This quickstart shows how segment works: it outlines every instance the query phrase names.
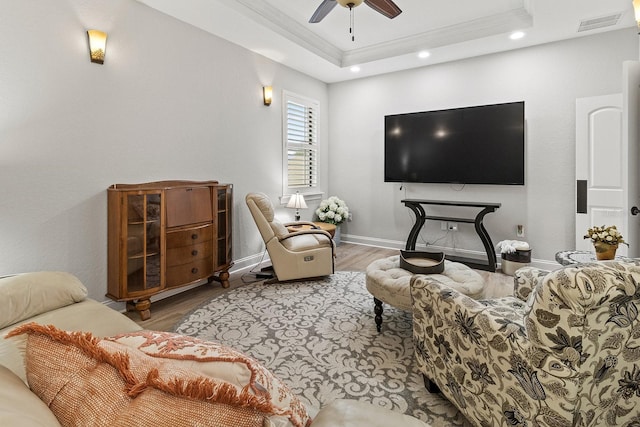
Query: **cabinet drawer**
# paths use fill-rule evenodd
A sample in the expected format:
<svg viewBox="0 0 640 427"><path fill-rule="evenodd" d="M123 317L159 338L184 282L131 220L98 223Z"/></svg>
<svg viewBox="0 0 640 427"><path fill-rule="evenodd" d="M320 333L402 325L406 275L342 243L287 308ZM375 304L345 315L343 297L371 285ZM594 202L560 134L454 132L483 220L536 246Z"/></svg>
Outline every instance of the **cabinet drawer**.
<svg viewBox="0 0 640 427"><path fill-rule="evenodd" d="M203 226L198 227L167 232L166 243L167 250L179 247L190 246L204 242L213 240L213 224L208 224Z"/></svg>
<svg viewBox="0 0 640 427"><path fill-rule="evenodd" d="M166 286L170 287L184 285L213 275L213 260L210 258L199 260L186 264L171 267L167 267L166 272Z"/></svg>
<svg viewBox="0 0 640 427"><path fill-rule="evenodd" d="M212 259L213 255L213 243L212 239L207 241L188 246L184 246L172 248L168 248L166 254L166 262L168 267L189 263L204 258Z"/></svg>
<svg viewBox="0 0 640 427"><path fill-rule="evenodd" d="M166 190L166 223L167 227L173 227L197 223L205 222L213 220L213 208L211 196L211 191L209 187L180 187Z"/></svg>

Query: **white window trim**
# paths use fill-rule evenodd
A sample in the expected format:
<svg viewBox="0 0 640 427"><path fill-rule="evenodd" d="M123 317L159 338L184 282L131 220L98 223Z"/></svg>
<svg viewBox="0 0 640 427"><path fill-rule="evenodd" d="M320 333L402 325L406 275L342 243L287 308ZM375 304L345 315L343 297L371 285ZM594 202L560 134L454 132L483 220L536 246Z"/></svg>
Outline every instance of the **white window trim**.
<svg viewBox="0 0 640 427"><path fill-rule="evenodd" d="M282 172L283 194L280 200L281 204L287 204L290 196L298 191L305 196L305 200L320 200L324 193L319 189L320 175L320 170L316 162L317 174L315 187L305 187L301 188L288 186L288 144L287 131L288 127L287 106L288 101L296 102L304 105L311 106L316 112L316 122L315 124L316 138L315 144L316 148L316 157L319 161L320 142L319 125L320 118L318 116L320 109L320 104L317 100L294 93L289 91L283 90L282 101L282 138L283 142L282 149Z"/></svg>

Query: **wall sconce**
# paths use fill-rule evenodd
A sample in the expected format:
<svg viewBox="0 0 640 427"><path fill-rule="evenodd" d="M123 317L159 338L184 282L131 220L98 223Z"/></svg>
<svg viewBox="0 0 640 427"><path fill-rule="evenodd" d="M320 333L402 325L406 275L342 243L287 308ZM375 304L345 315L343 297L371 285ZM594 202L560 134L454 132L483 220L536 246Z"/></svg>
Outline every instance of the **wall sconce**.
<svg viewBox="0 0 640 427"><path fill-rule="evenodd" d="M271 105L272 101L272 93L273 91L271 86L264 86L263 89L263 95L264 105L269 106Z"/></svg>
<svg viewBox="0 0 640 427"><path fill-rule="evenodd" d="M637 26L640 30L640 0L633 0L632 2L635 15L635 19L637 24Z"/></svg>
<svg viewBox="0 0 640 427"><path fill-rule="evenodd" d="M290 196L289 203L288 201L287 208L296 209L295 217L295 221L300 221L300 214L299 209L306 209L307 207L305 200L303 195L298 192L295 194Z"/></svg>
<svg viewBox="0 0 640 427"><path fill-rule="evenodd" d="M633 0L633 6L635 14L635 18L638 28L640 28L640 0Z"/></svg>
<svg viewBox="0 0 640 427"><path fill-rule="evenodd" d="M104 63L105 54L106 50L106 45L107 33L97 30L88 30L87 32L88 36L91 62L100 64Z"/></svg>

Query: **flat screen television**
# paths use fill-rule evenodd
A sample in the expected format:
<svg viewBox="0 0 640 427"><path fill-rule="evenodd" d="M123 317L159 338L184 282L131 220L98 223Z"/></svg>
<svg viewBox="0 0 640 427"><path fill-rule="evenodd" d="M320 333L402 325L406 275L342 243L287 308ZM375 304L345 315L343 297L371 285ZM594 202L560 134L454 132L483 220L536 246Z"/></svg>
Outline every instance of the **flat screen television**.
<svg viewBox="0 0 640 427"><path fill-rule="evenodd" d="M516 102L385 116L384 182L441 183L511 185L524 185L525 165L525 134L524 101Z"/></svg>

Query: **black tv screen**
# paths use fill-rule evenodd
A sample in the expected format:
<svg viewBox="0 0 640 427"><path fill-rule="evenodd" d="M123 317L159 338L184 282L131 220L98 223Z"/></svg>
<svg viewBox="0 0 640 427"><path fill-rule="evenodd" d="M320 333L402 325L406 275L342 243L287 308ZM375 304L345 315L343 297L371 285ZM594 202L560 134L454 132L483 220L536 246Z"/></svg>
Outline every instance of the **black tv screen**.
<svg viewBox="0 0 640 427"><path fill-rule="evenodd" d="M385 182L446 183L475 184L524 185L525 165L525 135L524 102L517 102L385 116L385 137L384 178Z"/></svg>

